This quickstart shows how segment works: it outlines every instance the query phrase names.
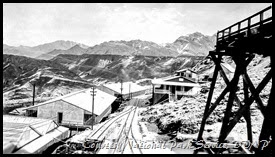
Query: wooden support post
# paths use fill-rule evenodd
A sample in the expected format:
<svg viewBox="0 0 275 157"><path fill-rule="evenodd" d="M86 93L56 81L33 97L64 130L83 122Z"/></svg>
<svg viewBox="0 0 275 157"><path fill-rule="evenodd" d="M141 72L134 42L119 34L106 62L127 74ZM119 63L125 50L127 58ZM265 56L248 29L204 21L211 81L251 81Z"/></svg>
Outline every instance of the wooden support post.
<svg viewBox="0 0 275 157"><path fill-rule="evenodd" d="M205 116L206 120L214 110L216 107L224 97L229 91L229 87L227 86L216 100L214 104L212 104L211 108L210 108Z"/></svg>
<svg viewBox="0 0 275 157"><path fill-rule="evenodd" d="M246 82L247 86L248 84L249 90L252 92L250 93L255 93L255 89L256 90L254 86L247 73L244 73L243 78L244 76L244 82ZM262 113L264 112L265 108L265 107L259 96L260 95L255 95L256 101L259 106L260 109Z"/></svg>
<svg viewBox="0 0 275 157"><path fill-rule="evenodd" d="M252 144L253 140L252 133L251 118L250 108L249 107L245 114L245 117L244 115L247 125L247 133L248 139ZM245 79L243 76L243 82L244 98L244 102L245 104L248 99L249 97L248 89L248 86L245 81ZM246 74L246 71L245 72Z"/></svg>
<svg viewBox="0 0 275 157"><path fill-rule="evenodd" d="M219 56L217 61L218 63L215 68L213 76L213 81L212 79L210 90L208 95L208 99L207 100L205 109L203 118L201 124L200 129L197 140L202 140L202 137L206 121L207 118L206 115L209 109L211 102L211 101L213 94L217 78L220 64L221 58L221 56ZM212 58L216 58L214 57L216 56L212 55L211 54Z"/></svg>
<svg viewBox="0 0 275 157"><path fill-rule="evenodd" d="M152 105L156 104L153 102L155 102L154 97L154 88L155 90L154 84L152 84L153 88L152 86Z"/></svg>
<svg viewBox="0 0 275 157"><path fill-rule="evenodd" d="M258 86L255 91L256 92L251 93L251 95L245 104L245 105L240 108L237 112L236 116L231 121L220 138L224 140L240 119L243 115L244 111L248 109L248 107L252 104L255 99L255 95L259 94L269 81L270 80L272 76L271 71L268 72L268 73Z"/></svg>
<svg viewBox="0 0 275 157"><path fill-rule="evenodd" d="M270 141L270 136L272 140L272 118L273 107L272 100L273 102L273 97L272 92L274 95L274 90L273 86L271 86L271 91L266 109L264 113L265 116L264 121L262 127L261 133L259 138L259 142L261 142L257 151L256 150L256 154L262 154L265 156L271 156L272 154L272 141L271 139ZM270 72L272 70L272 66L274 66L274 64L272 61L274 61L272 57L274 56L270 56L271 60L271 69ZM268 144L268 145L263 145L267 143L265 142L264 141L270 142ZM272 84L274 80L272 78ZM263 147L265 146L265 148Z"/></svg>
<svg viewBox="0 0 275 157"><path fill-rule="evenodd" d="M225 129L228 125L231 112L233 104L235 98L235 94L237 89L238 81L239 83L239 78L241 74L242 64L240 63L244 61L244 57L239 57L241 58L233 58L236 64L236 68L233 79L232 80L231 87L228 88L230 88L230 92L226 109L224 116L224 117L218 141L221 143L225 142L224 141L224 139L222 138L225 131Z"/></svg>
<svg viewBox="0 0 275 157"><path fill-rule="evenodd" d="M271 148L272 136L272 124L273 126L272 119L273 110L272 105L273 107L272 100L273 98L272 93L274 93L272 87L271 91L270 96L267 107L266 106L265 117L263 124L262 123L262 128L259 139L259 146L257 151L255 152L258 154L264 154L264 156L268 156L272 155L270 154L272 147ZM271 140L270 138L271 136Z"/></svg>

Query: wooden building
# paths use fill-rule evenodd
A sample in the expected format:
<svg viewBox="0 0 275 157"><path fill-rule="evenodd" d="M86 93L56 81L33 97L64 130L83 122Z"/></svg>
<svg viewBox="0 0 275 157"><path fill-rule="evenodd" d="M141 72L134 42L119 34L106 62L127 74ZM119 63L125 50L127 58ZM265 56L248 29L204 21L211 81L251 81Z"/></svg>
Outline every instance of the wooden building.
<svg viewBox="0 0 275 157"><path fill-rule="evenodd" d="M92 108L93 104L92 89L83 90L68 94L36 105L26 108L26 112L28 116L50 119L56 120L59 124L66 125L70 124L71 125L83 126L84 125L91 125L92 121L92 113L94 113L94 119L94 124L99 122L111 112L111 105L115 100L117 98L107 93L97 89L95 89L94 104L94 112Z"/></svg>
<svg viewBox="0 0 275 157"><path fill-rule="evenodd" d="M153 88L153 104L163 101L167 99L170 101L175 101L179 100L184 96L189 96L196 95L201 90L200 86L197 82L197 77L196 73L190 70L186 69L182 70L177 71L175 75L163 78L158 79L154 79L152 80Z"/></svg>

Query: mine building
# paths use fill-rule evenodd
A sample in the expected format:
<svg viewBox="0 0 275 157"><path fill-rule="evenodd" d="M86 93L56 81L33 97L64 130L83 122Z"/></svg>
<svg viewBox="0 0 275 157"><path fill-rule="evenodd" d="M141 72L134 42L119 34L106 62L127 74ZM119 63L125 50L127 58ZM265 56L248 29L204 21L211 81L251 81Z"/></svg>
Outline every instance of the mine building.
<svg viewBox="0 0 275 157"><path fill-rule="evenodd" d="M183 96L193 96L197 94L198 94L201 89L199 84L197 82L198 78L197 74L193 71L189 69L185 69L177 71L176 72L174 76L169 76L164 78L154 79L152 80L153 88L153 104L163 101L168 100L169 102L174 101L180 100Z"/></svg>
<svg viewBox="0 0 275 157"><path fill-rule="evenodd" d="M94 124L100 122L104 117L108 116L111 112L112 107L112 103L115 101L116 97L95 88L94 104L93 103L92 89L90 88L75 92L59 97L53 99L33 106L25 108L27 116L56 120L61 125L65 126L70 125L83 126L92 125L92 119L94 119ZM93 104L94 106L94 111L92 108ZM94 118L91 117L94 113Z"/></svg>
<svg viewBox="0 0 275 157"><path fill-rule="evenodd" d="M182 76L196 82L198 81L198 76L197 72L196 72L189 68L184 68L186 69L182 69L175 72L175 75L178 76Z"/></svg>

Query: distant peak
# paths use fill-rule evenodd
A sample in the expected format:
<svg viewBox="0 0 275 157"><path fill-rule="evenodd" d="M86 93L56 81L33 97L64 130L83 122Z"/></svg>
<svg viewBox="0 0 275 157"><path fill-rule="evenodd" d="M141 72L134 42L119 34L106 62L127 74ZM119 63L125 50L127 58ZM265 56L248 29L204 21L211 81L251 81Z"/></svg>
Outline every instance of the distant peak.
<svg viewBox="0 0 275 157"><path fill-rule="evenodd" d="M83 48L78 44L75 45L69 49L78 49Z"/></svg>
<svg viewBox="0 0 275 157"><path fill-rule="evenodd" d="M187 34L189 36L204 36L202 33L198 32L193 32L195 33Z"/></svg>

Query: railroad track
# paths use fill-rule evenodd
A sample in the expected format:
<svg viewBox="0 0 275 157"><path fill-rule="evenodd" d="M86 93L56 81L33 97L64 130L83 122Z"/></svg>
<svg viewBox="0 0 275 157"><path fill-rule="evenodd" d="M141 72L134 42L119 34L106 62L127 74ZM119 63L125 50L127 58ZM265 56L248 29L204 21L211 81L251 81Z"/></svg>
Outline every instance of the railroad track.
<svg viewBox="0 0 275 157"><path fill-rule="evenodd" d="M117 139L118 139L117 143L117 147L116 147L112 153L115 154L115 153L119 153L123 154L125 150L125 149L128 145L132 153L133 154L142 154L142 152L138 146L137 140L135 138L133 134L132 125L136 112L137 107L139 103L139 99L135 99L135 105L133 105L133 109L134 108L131 112L129 112L125 122L122 129L121 130L119 135ZM133 148L131 144L130 145L129 134L131 134L132 140L132 142L135 142L135 145L138 147ZM118 146L122 146L122 150L118 150L119 147ZM123 138L122 135L125 135Z"/></svg>
<svg viewBox="0 0 275 157"><path fill-rule="evenodd" d="M132 149L134 148L130 145L129 144L132 154L143 154L139 146L139 144L134 136L132 127L132 123L134 118L133 118L131 123L130 132L132 139L135 143L135 146L137 146L136 149ZM135 117L135 112L134 115ZM136 110L135 111L136 113Z"/></svg>
<svg viewBox="0 0 275 157"><path fill-rule="evenodd" d="M113 118L108 120L104 123L98 128L90 134L88 135L87 139L91 139L104 140L104 138L102 138L103 133L105 133L110 126L115 122L124 116L128 113L132 111L133 109L133 107L131 107L131 108L123 112L116 117Z"/></svg>

